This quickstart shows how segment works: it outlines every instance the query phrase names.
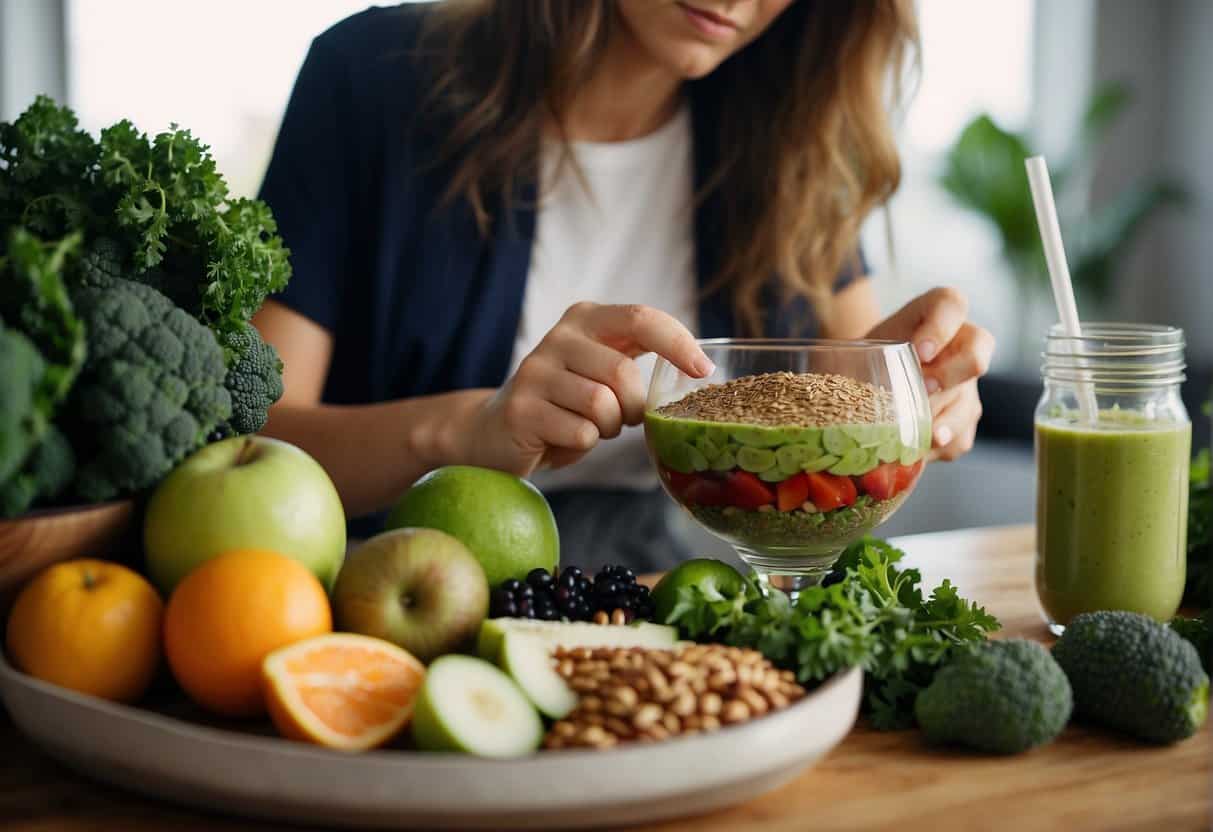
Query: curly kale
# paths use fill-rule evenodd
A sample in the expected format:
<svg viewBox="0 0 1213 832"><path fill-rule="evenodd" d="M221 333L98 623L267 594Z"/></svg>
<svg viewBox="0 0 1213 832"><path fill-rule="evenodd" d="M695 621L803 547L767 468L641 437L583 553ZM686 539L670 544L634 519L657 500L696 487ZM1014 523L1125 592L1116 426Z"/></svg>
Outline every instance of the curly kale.
<svg viewBox="0 0 1213 832"><path fill-rule="evenodd" d="M125 120L102 130L98 140L79 130L74 114L41 96L12 124L0 124L0 219L13 223L24 221L43 233L58 235L81 230L89 243L76 284L87 286L122 277L152 286L213 330L221 340L237 336L269 294L281 290L290 279L289 251L284 247L271 212L262 201L232 198L207 146L187 131L176 127L150 138ZM228 351L228 365L239 362L241 355Z"/></svg>
<svg viewBox="0 0 1213 832"><path fill-rule="evenodd" d="M89 186L97 170L100 150L91 136L79 128L76 116L68 108L60 108L49 98L39 96L29 108L12 123L0 122L0 226L23 226L47 238L59 238L71 231L85 228L96 211L96 194Z"/></svg>
<svg viewBox="0 0 1213 832"><path fill-rule="evenodd" d="M283 394L282 363L275 349L262 339L257 329L250 324L244 324L242 328L225 339L225 346L240 358L227 371L225 385L232 398L232 416L228 426L234 434L249 434L257 432L263 428L268 418L268 410Z"/></svg>
<svg viewBox="0 0 1213 832"><path fill-rule="evenodd" d="M89 349L88 359L68 401L64 422L80 465L73 487L77 494L90 502L135 492L153 484L192 451L201 446L212 431L231 416L231 398L223 385L226 374L223 352L212 332L149 286L119 279L106 289L85 287L74 290L73 299L86 324Z"/></svg>

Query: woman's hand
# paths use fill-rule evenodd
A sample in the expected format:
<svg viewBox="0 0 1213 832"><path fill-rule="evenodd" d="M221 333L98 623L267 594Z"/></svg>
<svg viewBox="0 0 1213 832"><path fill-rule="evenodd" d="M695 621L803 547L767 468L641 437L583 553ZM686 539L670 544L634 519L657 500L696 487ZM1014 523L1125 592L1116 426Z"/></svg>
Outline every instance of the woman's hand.
<svg viewBox="0 0 1213 832"><path fill-rule="evenodd" d="M867 337L908 341L914 345L922 365L933 417L932 458L950 460L957 458L972 448L982 409L977 389L977 379L986 373L994 350L994 338L989 332L967 320L968 303L963 294L951 288L937 288L917 297L870 331Z"/></svg>
<svg viewBox="0 0 1213 832"><path fill-rule="evenodd" d="M501 389L483 399L453 426L456 455L475 464L526 476L539 467L559 467L577 461L602 439L616 437L623 426L639 424L643 418L647 387L633 358L649 351L658 354L692 377L708 376L714 368L689 331L671 315L646 306L601 305L585 302L572 305Z"/></svg>

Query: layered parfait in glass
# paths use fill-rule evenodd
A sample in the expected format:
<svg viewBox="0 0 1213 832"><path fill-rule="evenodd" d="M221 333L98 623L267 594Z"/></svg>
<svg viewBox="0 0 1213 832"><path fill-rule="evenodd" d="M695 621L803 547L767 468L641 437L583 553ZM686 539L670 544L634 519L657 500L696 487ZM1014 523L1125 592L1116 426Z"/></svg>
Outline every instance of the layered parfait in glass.
<svg viewBox="0 0 1213 832"><path fill-rule="evenodd" d="M720 340L700 342L718 369L709 379L693 380L661 361L654 373L645 420L646 442L666 491L709 531L732 544L742 558L772 585L794 592L821 579L847 545L877 527L902 504L919 479L930 442L930 414L918 364L909 345L887 342L759 341Z"/></svg>

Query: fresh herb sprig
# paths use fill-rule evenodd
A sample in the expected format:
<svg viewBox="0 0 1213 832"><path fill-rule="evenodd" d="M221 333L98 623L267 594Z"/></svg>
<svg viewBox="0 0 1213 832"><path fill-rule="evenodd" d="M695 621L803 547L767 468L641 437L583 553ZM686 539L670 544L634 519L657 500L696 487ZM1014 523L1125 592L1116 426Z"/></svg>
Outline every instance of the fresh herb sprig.
<svg viewBox="0 0 1213 832"><path fill-rule="evenodd" d="M680 588L678 601L666 622L677 625L685 638L715 640L759 650L776 665L794 671L802 683L821 681L841 669L858 665L865 670L865 709L875 727L886 730L912 726L915 695L930 683L936 670L957 652L985 640L987 634L999 628L999 621L974 602L963 599L948 580L924 597L920 571L896 566L905 553L885 542L867 538L848 548L826 584L803 591L794 605L782 593L763 594L754 579L748 579L744 591L733 598L694 586Z"/></svg>

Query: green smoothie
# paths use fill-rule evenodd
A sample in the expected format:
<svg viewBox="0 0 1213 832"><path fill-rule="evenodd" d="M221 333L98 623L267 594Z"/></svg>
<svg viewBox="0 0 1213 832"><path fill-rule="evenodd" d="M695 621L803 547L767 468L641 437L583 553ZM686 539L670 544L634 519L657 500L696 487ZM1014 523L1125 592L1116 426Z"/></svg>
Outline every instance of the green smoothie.
<svg viewBox="0 0 1213 832"><path fill-rule="evenodd" d="M1103 411L1095 427L1057 420L1036 423L1037 501L1037 589L1043 607L1052 622L1063 625L1081 612L1108 609L1137 611L1161 620L1171 617L1178 608L1185 583L1188 482L1191 433L1190 424L1152 423L1137 414L1124 411Z"/></svg>

